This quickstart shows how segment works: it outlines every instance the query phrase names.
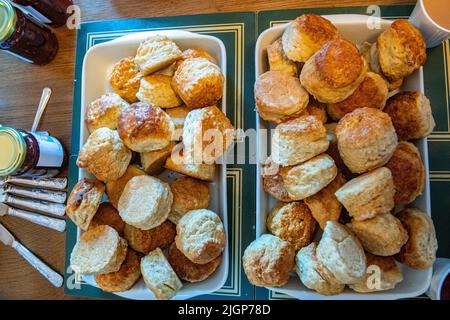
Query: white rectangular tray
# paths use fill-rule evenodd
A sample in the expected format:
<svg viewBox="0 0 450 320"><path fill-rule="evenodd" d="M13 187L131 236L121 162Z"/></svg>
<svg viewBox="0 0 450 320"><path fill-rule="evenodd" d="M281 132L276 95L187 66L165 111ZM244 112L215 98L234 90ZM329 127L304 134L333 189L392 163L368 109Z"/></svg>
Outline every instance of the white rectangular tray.
<svg viewBox="0 0 450 320"><path fill-rule="evenodd" d="M113 91L108 82L108 76L114 64L122 58L135 55L140 42L151 36L158 35L164 35L176 42L180 49L197 48L204 50L210 54L217 60L222 72L226 77L226 51L223 42L215 37L176 30L160 30L145 32L133 33L111 41L95 45L89 49L84 58L83 65L82 84L80 136L80 147L84 144L90 134L84 120L85 108L90 102L98 98L104 93ZM181 300L191 298L195 296L207 294L219 290L224 284L228 275L229 254L227 240L221 264L214 274L206 280L198 283L183 283L183 287L173 299ZM218 164L219 168L214 181L209 184L211 199L209 209L217 213L223 222L226 233L228 234L227 213L226 165ZM151 300L155 299L154 295L145 285L141 278L138 283L126 292L119 292L114 294L128 299ZM180 175L166 170L159 178L169 182ZM226 114L226 87L224 86L223 97L221 101L222 111ZM98 287L93 276L83 276L83 280L92 285ZM79 170L79 179L90 176L84 169ZM80 235L80 230L78 230L78 238Z"/></svg>
<svg viewBox="0 0 450 320"><path fill-rule="evenodd" d="M432 268L420 271L411 269L403 265L399 265L404 277L403 281L392 290L366 294L357 293L347 288L342 294L334 296L323 296L305 287L300 281L297 275L293 273L288 284L282 287L268 289L286 294L299 299L396 299L419 296L426 291L431 281ZM381 29L369 29L367 22L374 18L363 15L325 15L338 29L342 37L358 45L365 41L374 42L378 34L388 27L392 21L381 19L380 24ZM266 219L268 214L278 201L265 192L262 185L261 170L262 165L270 153L270 133L267 139L260 139L266 135L257 135L258 139L257 146L257 201L256 208L257 212L256 223L256 229L257 237L267 232L266 227ZM267 54L266 48L281 36L287 24L283 24L264 31L257 40L255 52L255 66L256 78L268 70ZM412 205L431 215L428 159L427 138L414 142L421 154L426 170L426 187L424 192ZM421 68L407 78L401 90L415 90L424 92L423 72ZM274 129L273 125L261 119L257 114L256 126L259 133L261 129Z"/></svg>

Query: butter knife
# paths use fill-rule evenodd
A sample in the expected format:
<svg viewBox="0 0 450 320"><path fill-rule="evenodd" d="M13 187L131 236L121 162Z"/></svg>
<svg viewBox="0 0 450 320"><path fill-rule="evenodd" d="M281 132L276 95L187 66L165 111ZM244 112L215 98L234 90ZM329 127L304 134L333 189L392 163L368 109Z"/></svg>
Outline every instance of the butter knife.
<svg viewBox="0 0 450 320"><path fill-rule="evenodd" d="M11 205L12 206L21 208L26 210L37 211L43 213L55 215L60 216L64 216L65 214L66 207L64 204L47 202L48 201L43 201L30 199L13 196L5 193L0 189L0 202Z"/></svg>
<svg viewBox="0 0 450 320"><path fill-rule="evenodd" d="M28 187L48 189L55 190L63 191L66 189L68 181L66 177L60 178L46 178L42 179L36 178L23 178L19 177L7 176L2 183L9 183Z"/></svg>
<svg viewBox="0 0 450 320"><path fill-rule="evenodd" d="M54 191L42 189L32 189L11 185L3 185L3 191L9 194L23 197L28 198L46 201L57 203L61 203L61 204L65 203L67 196L66 192L58 191Z"/></svg>

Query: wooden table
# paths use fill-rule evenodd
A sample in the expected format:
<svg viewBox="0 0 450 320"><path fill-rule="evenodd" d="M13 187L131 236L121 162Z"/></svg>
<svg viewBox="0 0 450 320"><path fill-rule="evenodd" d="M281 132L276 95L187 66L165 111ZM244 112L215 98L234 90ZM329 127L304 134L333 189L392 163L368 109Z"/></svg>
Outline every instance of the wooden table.
<svg viewBox="0 0 450 320"><path fill-rule="evenodd" d="M60 139L69 150L71 138L71 122L75 52L75 43L76 31L65 28L56 29L60 45L60 50L55 60L49 65L41 67L28 64L6 54L0 52L0 123L15 128L30 128L43 86L50 86L53 90L53 94L46 112L39 127ZM76 4L80 6L82 21L103 20L126 18L183 15L205 13L251 11L305 7L351 6L381 4L385 5L398 4L410 4L414 2L409 0L386 0L382 1L368 0L357 1L349 0L330 1L326 0L284 0L280 1L230 0L192 0L188 1L162 0L113 0L109 1L75 0ZM10 248L0 245L0 299L73 299L65 295L62 288L57 289L52 286ZM65 235L13 218L5 217L0 220L18 239L50 265L62 274L64 267L64 255Z"/></svg>

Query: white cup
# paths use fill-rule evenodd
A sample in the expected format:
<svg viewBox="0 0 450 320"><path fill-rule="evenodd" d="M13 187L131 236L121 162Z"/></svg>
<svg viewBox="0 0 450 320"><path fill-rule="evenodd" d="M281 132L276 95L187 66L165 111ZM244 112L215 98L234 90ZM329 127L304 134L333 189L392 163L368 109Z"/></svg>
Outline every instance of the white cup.
<svg viewBox="0 0 450 320"><path fill-rule="evenodd" d="M433 266L433 273L431 282L430 287L426 293L428 297L433 300L441 300L441 290L443 286L445 280L450 272L450 259L444 258L437 258Z"/></svg>
<svg viewBox="0 0 450 320"><path fill-rule="evenodd" d="M418 0L414 9L409 18L409 22L416 26L421 31L426 42L427 48L431 48L437 46L450 37L450 30L444 28L433 21L426 11L424 5L423 0Z"/></svg>

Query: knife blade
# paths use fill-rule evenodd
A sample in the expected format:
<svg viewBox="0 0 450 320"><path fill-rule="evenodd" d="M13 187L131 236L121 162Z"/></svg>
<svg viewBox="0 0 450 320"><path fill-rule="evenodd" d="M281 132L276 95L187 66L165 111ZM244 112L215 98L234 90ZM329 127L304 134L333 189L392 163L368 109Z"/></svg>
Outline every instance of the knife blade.
<svg viewBox="0 0 450 320"><path fill-rule="evenodd" d="M23 197L28 198L40 200L63 204L66 200L67 196L66 192L58 191L54 191L42 189L32 189L11 185L7 185L1 186L0 184L0 193L2 187L4 192L9 194Z"/></svg>
<svg viewBox="0 0 450 320"><path fill-rule="evenodd" d="M14 184L17 185L36 188L48 189L62 191L66 189L68 181L67 177L55 178L42 178L44 179L36 178L26 178L10 176L7 176L4 181L4 183Z"/></svg>
<svg viewBox="0 0 450 320"><path fill-rule="evenodd" d="M66 207L64 204L48 202L46 201L29 199L25 198L18 197L4 193L0 187L0 201L11 206L16 207L27 210L40 212L42 213L55 215L60 216L64 216L65 214Z"/></svg>
<svg viewBox="0 0 450 320"><path fill-rule="evenodd" d="M11 246L13 246L12 245L14 241L15 240L13 235L0 223L0 241L6 245ZM1 211L0 214L1 216Z"/></svg>

